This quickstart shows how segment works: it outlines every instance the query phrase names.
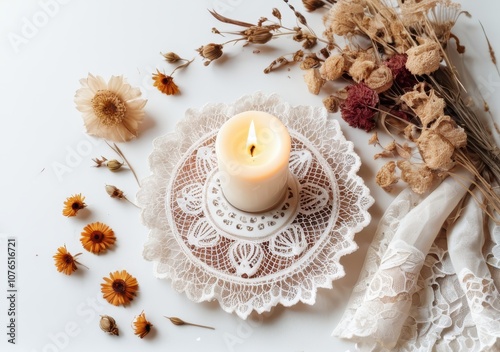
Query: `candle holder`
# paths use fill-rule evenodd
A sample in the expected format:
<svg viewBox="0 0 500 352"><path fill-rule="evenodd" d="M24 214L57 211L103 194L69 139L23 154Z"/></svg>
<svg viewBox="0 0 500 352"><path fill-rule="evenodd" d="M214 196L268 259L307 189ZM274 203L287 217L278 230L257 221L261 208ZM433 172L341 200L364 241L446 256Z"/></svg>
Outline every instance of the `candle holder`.
<svg viewBox="0 0 500 352"><path fill-rule="evenodd" d="M149 159L152 175L144 180L137 197L142 209L142 218L150 233L143 252L144 258L153 262L156 277L170 279L178 292L185 292L190 299L196 302L218 300L224 311L233 312L244 319L253 311L261 313L278 304L290 306L300 301L309 304L314 304L318 287L331 288L333 281L345 275L339 258L357 250L354 235L369 223L370 216L367 210L373 202L368 189L357 174L361 161L353 150L353 144L345 140L336 120L329 118L325 109L304 106L292 107L277 96L256 93L241 98L233 104L209 104L198 110L190 109L174 132L155 140L154 149ZM286 197L274 209L259 213L249 213L239 210L226 201L222 193L214 146L218 128L234 114L249 110L265 111L279 118L288 128L291 138L291 149Z"/></svg>

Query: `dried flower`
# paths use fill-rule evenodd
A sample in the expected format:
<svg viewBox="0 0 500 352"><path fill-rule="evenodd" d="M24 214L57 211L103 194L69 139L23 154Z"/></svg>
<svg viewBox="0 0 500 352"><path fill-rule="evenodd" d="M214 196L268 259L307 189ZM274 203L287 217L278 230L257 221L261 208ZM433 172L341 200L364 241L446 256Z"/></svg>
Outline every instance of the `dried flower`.
<svg viewBox="0 0 500 352"><path fill-rule="evenodd" d="M246 37L247 41L250 43L260 44L264 44L271 40L273 37L273 33L272 35L271 30L273 28L266 27L253 26L248 29L243 32L243 33Z"/></svg>
<svg viewBox="0 0 500 352"><path fill-rule="evenodd" d="M331 113L336 113L338 110L340 105L340 101L339 100L336 96L332 95L329 96L323 99L323 104L327 111Z"/></svg>
<svg viewBox="0 0 500 352"><path fill-rule="evenodd" d="M360 82L367 79L376 67L376 63L372 60L367 60L361 56L353 62L348 71L349 74L355 82Z"/></svg>
<svg viewBox="0 0 500 352"><path fill-rule="evenodd" d="M304 6L306 10L307 11L311 12L316 10L324 6L325 4L326 3L322 0L302 0Z"/></svg>
<svg viewBox="0 0 500 352"><path fill-rule="evenodd" d="M204 62L204 65L207 66L213 61L221 57L223 53L223 45L219 44L211 43L208 44L201 47L197 49L198 53L205 59L208 60Z"/></svg>
<svg viewBox="0 0 500 352"><path fill-rule="evenodd" d="M122 76L112 76L107 84L103 78L89 74L87 78L79 80L82 86L76 93L75 98L76 108L83 113L83 118L86 129L89 134L115 141L127 141L137 137L139 124L143 121L144 115L143 107L145 106L147 101L143 99L139 99L141 92L139 88L132 88Z"/></svg>
<svg viewBox="0 0 500 352"><path fill-rule="evenodd" d="M370 75L366 78L364 82L368 87L372 89L378 93L382 93L392 87L393 82L393 78L391 69L385 65L381 65L370 73Z"/></svg>
<svg viewBox="0 0 500 352"><path fill-rule="evenodd" d="M183 320L177 317L169 317L165 316L165 318L169 319L172 323L172 324L180 326L183 325L187 325L204 328L215 330L215 328L208 326L190 323Z"/></svg>
<svg viewBox="0 0 500 352"><path fill-rule="evenodd" d="M94 166L97 167L101 167L101 166L106 164L107 159L105 157L101 156L101 159L97 158L91 160L94 161L96 165Z"/></svg>
<svg viewBox="0 0 500 352"><path fill-rule="evenodd" d="M398 182L398 178L395 174L396 164L394 161L390 161L383 166L378 172L376 176L376 183L386 191L389 192L393 189L394 185Z"/></svg>
<svg viewBox="0 0 500 352"><path fill-rule="evenodd" d="M103 331L112 335L118 336L119 334L119 330L116 323L115 319L107 315L101 315L101 317L99 325L102 331Z"/></svg>
<svg viewBox="0 0 500 352"><path fill-rule="evenodd" d="M339 36L343 36L351 34L354 34L357 27L357 23L361 22L364 16L364 9L362 5L353 0L339 0L331 8L326 19L326 24L333 33Z"/></svg>
<svg viewBox="0 0 500 352"><path fill-rule="evenodd" d="M421 134L416 142L420 153L427 167L433 170L450 170L455 164L453 157L456 148L446 139L436 132L426 128Z"/></svg>
<svg viewBox="0 0 500 352"><path fill-rule="evenodd" d="M320 66L321 64L321 60L315 55L308 55L301 63L300 68L304 70L307 70L312 68L316 68Z"/></svg>
<svg viewBox="0 0 500 352"><path fill-rule="evenodd" d="M391 69L393 80L398 86L404 90L412 87L418 82L413 74L406 68L407 54L395 54L383 63Z"/></svg>
<svg viewBox="0 0 500 352"><path fill-rule="evenodd" d="M135 317L133 324L134 326L134 334L140 337L141 339L148 335L153 325L147 320L144 312L141 312L141 314Z"/></svg>
<svg viewBox="0 0 500 352"><path fill-rule="evenodd" d="M402 95L400 99L410 107L420 119L423 127L426 127L438 118L444 115L444 109L446 105L444 100L436 95L434 89L430 89L428 93L426 91L427 86L423 83L418 83L413 89L413 90Z"/></svg>
<svg viewBox="0 0 500 352"><path fill-rule="evenodd" d="M57 270L67 275L71 275L75 271L78 269L77 264L82 265L75 259L82 253L79 253L73 256L67 250L65 245L58 248L57 253L53 256Z"/></svg>
<svg viewBox="0 0 500 352"><path fill-rule="evenodd" d="M398 161L397 165L400 170L401 168L401 179L408 184L413 191L418 194L422 194L428 191L432 186L434 182L435 178L434 173L425 165L417 165L413 164L406 160Z"/></svg>
<svg viewBox="0 0 500 352"><path fill-rule="evenodd" d="M464 148L467 143L467 135L464 129L455 123L450 116L445 115L440 117L431 125L430 129L436 132L451 143L455 148Z"/></svg>
<svg viewBox="0 0 500 352"><path fill-rule="evenodd" d="M106 184L105 189L107 193L110 197L115 198L121 199L125 198L123 191L112 185L107 185Z"/></svg>
<svg viewBox="0 0 500 352"><path fill-rule="evenodd" d="M111 246L115 243L116 239L113 231L110 227L105 224L99 222L95 222L87 225L84 227L80 240L84 248L91 253L98 254L107 250Z"/></svg>
<svg viewBox="0 0 500 352"><path fill-rule="evenodd" d="M101 292L103 293L103 297L110 303L116 306L122 305L125 306L129 304L133 299L136 295L138 288L138 283L136 279L132 276L125 270L120 271L115 271L114 273L110 273L110 277L105 277L103 278L105 282L101 284Z"/></svg>
<svg viewBox="0 0 500 352"><path fill-rule="evenodd" d="M167 95L174 95L180 92L179 88L178 87L175 83L173 77L170 75L166 75L158 70L157 69L157 73L153 73L152 77L154 81L154 85L158 90Z"/></svg>
<svg viewBox="0 0 500 352"><path fill-rule="evenodd" d="M324 85L325 81L321 76L318 69L309 69L304 76L304 81L306 82L309 92L316 95L319 94L321 87Z"/></svg>
<svg viewBox="0 0 500 352"><path fill-rule="evenodd" d="M114 159L107 162L107 167L110 171L115 172L119 170L123 165L124 164Z"/></svg>
<svg viewBox="0 0 500 352"><path fill-rule="evenodd" d="M428 39L419 38L420 45L412 47L406 51L408 58L406 63L406 67L413 75L419 75L430 74L438 69L442 60L442 49L439 43Z"/></svg>
<svg viewBox="0 0 500 352"><path fill-rule="evenodd" d="M343 118L350 126L359 128L369 132L375 127L375 122L374 118L376 111L372 108L375 108L379 102L379 98L376 92L368 87L363 82L347 87L347 98L340 106L342 119Z"/></svg>
<svg viewBox="0 0 500 352"><path fill-rule="evenodd" d="M67 198L64 203L64 207L62 213L65 216L69 217L76 216L79 210L84 209L87 205L84 203L85 197L80 194L76 194L69 197Z"/></svg>
<svg viewBox="0 0 500 352"><path fill-rule="evenodd" d="M164 54L162 54L162 55L168 63L174 63L180 61L178 60L182 60L180 56L173 52L168 52Z"/></svg>
<svg viewBox="0 0 500 352"><path fill-rule="evenodd" d="M326 80L336 80L340 78L344 72L345 62L345 58L341 55L332 55L327 58L323 64L320 69L321 76Z"/></svg>

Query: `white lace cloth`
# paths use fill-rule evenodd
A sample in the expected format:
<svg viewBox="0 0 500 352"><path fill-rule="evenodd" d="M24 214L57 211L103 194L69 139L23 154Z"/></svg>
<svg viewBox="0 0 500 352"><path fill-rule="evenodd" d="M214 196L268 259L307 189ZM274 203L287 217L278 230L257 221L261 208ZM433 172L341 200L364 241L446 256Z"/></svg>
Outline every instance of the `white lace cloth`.
<svg viewBox="0 0 500 352"><path fill-rule="evenodd" d="M498 273L500 254L499 248L500 228L491 219L489 229L483 229L485 215L479 205L483 197L477 192L459 207L461 216L453 225L441 224L454 205L453 199L460 199L467 185L449 178L425 199L406 189L393 201L381 220L347 309L332 335L356 341L361 350L386 351L500 351L500 295L497 289L500 282ZM434 224L422 233L420 222L425 227L429 220L427 215L433 213ZM409 221L414 223L408 232L403 229ZM429 249L425 243L433 243Z"/></svg>
<svg viewBox="0 0 500 352"><path fill-rule="evenodd" d="M371 217L367 211L373 202L368 189L357 174L361 161L353 150L353 144L345 140L337 121L329 117L325 109L302 106L293 107L276 96L257 93L240 98L233 104L209 104L198 110L190 108L174 132L154 141L154 149L149 159L152 175L143 181L137 199L142 208L143 223L151 229L143 254L146 259L154 262L154 272L157 277L170 279L177 291L186 293L191 300L198 302L216 299L224 310L245 318L253 311L261 313L278 304L290 306L300 301L309 304L314 304L317 288L331 288L332 281L344 276L344 271L339 262L341 257L356 250L357 246L353 239L354 235L369 223ZM218 129L231 116L247 110L265 111L279 118L288 127L292 140L288 197L275 209L266 213L254 214L239 211L227 203L221 193L214 144Z"/></svg>

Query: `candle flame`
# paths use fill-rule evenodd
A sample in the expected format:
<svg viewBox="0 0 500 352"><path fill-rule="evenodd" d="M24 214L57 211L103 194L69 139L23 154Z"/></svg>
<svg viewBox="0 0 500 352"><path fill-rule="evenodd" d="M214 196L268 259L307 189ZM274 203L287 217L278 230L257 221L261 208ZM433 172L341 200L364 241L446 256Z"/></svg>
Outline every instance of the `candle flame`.
<svg viewBox="0 0 500 352"><path fill-rule="evenodd" d="M253 158L254 151L256 147L255 145L257 140L255 128L253 119L250 125L247 139L247 143L246 147L250 152L250 153Z"/></svg>

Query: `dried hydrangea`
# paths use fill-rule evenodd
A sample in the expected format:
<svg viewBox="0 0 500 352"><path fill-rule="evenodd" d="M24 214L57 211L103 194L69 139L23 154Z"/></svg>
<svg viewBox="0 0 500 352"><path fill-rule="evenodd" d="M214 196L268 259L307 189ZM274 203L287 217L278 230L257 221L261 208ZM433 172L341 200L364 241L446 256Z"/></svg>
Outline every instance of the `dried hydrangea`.
<svg viewBox="0 0 500 352"><path fill-rule="evenodd" d="M379 99L378 94L363 83L359 83L354 85L347 87L347 99L340 105L342 119L343 118L350 126L362 129L368 132L372 130L376 125L374 117L377 112L373 109L379 104Z"/></svg>

